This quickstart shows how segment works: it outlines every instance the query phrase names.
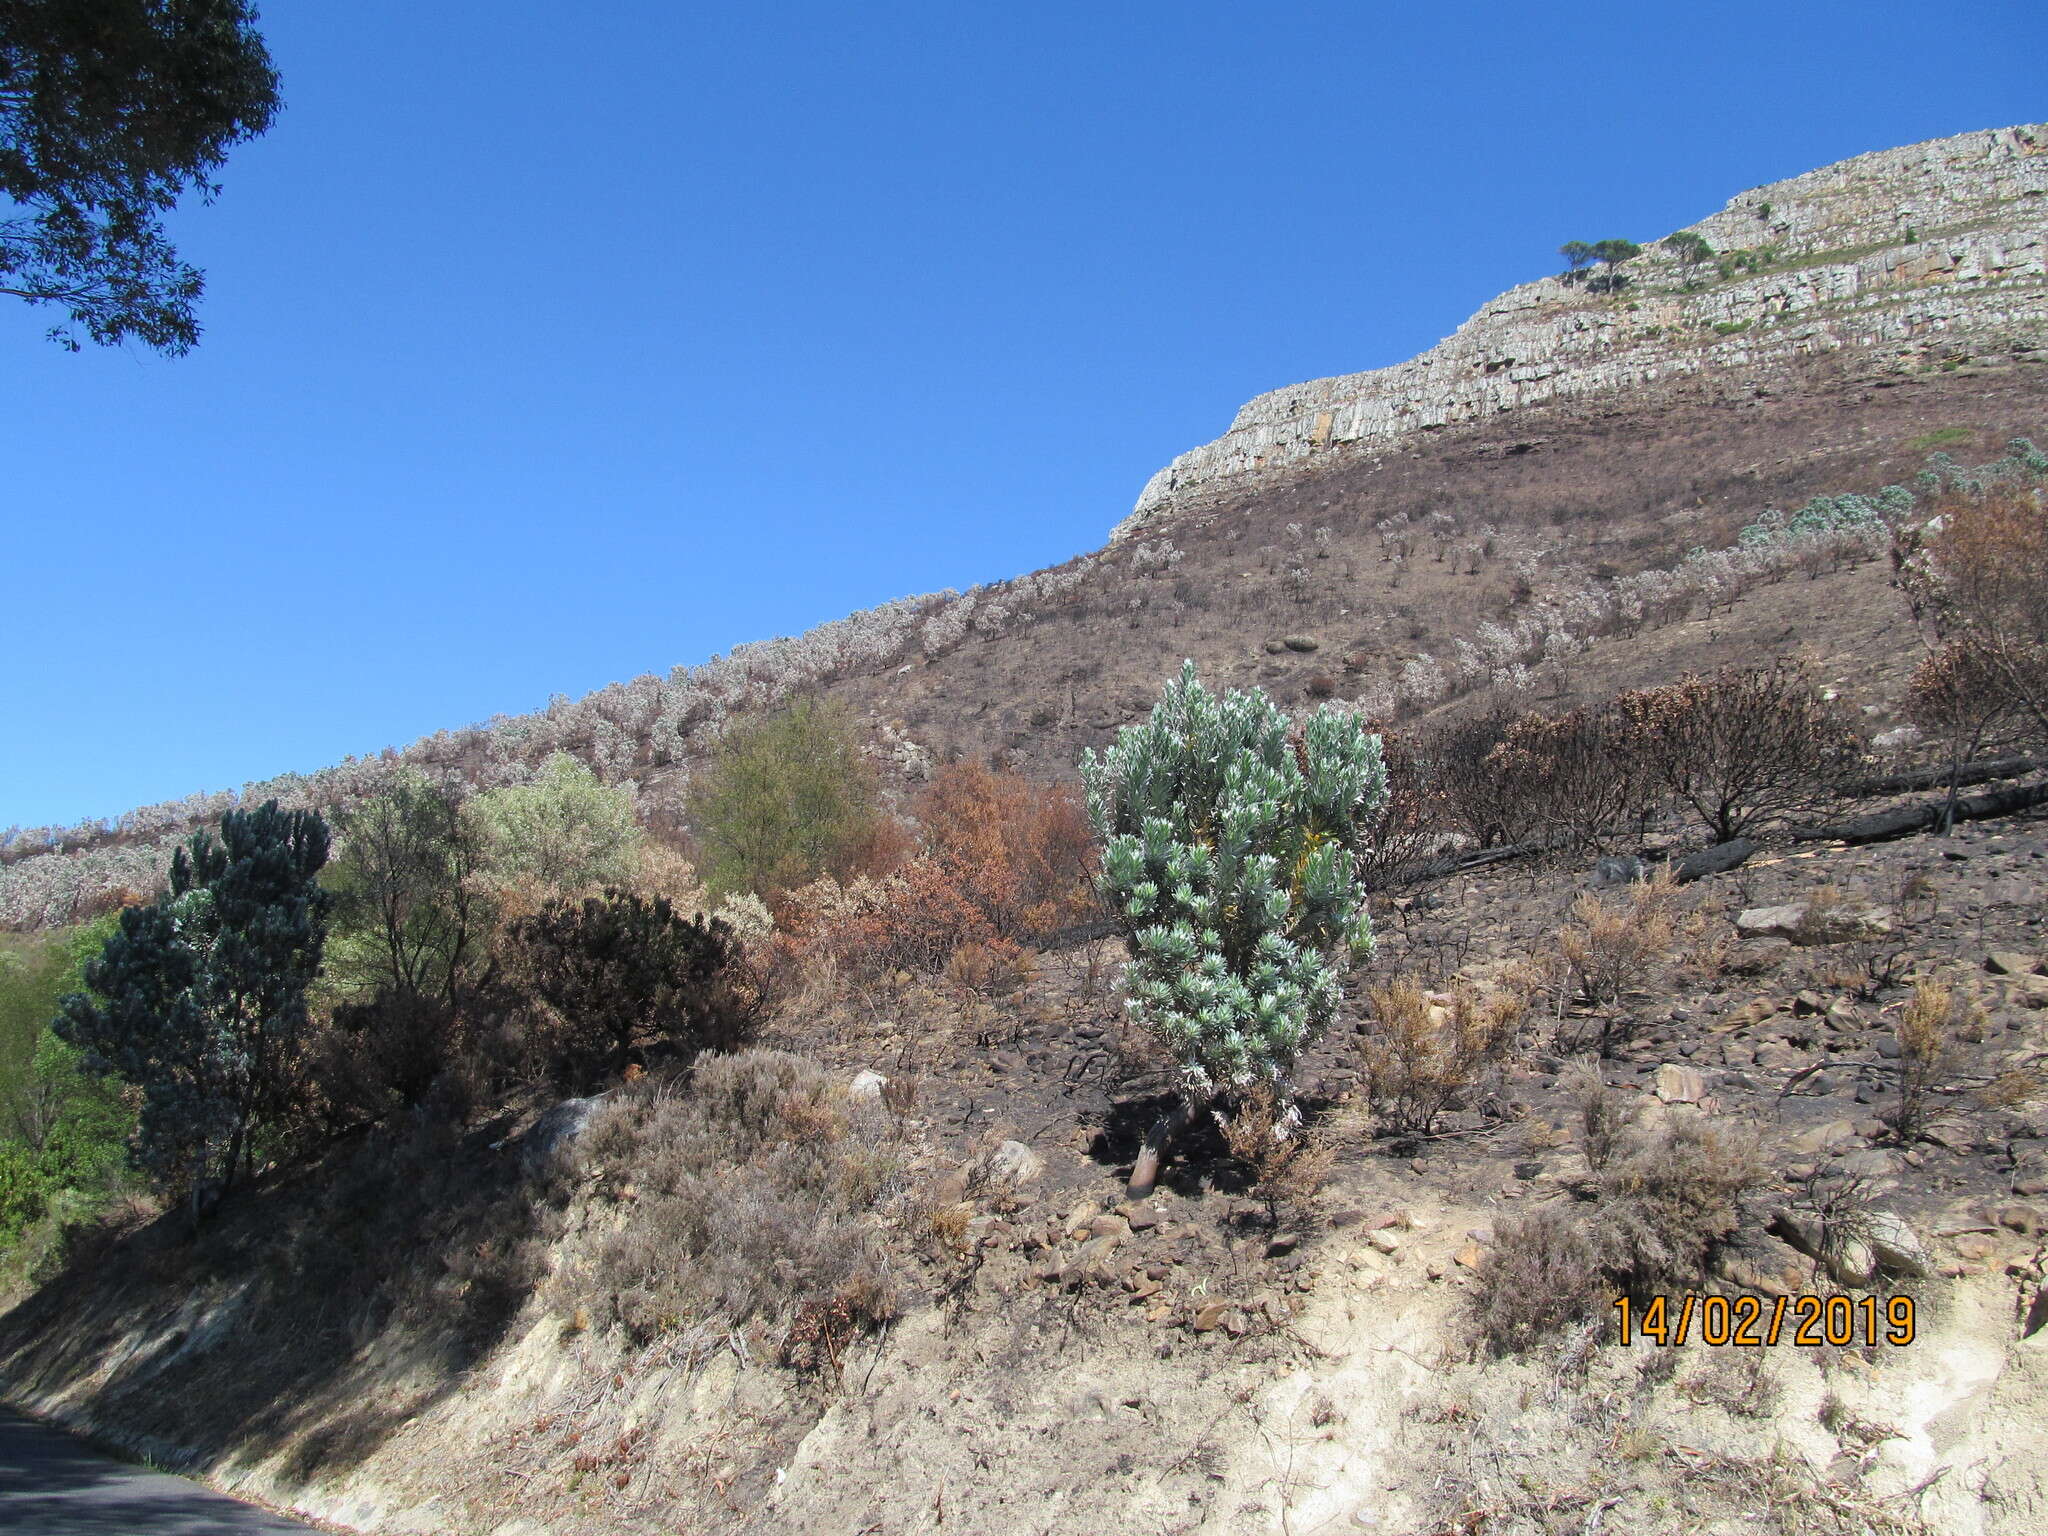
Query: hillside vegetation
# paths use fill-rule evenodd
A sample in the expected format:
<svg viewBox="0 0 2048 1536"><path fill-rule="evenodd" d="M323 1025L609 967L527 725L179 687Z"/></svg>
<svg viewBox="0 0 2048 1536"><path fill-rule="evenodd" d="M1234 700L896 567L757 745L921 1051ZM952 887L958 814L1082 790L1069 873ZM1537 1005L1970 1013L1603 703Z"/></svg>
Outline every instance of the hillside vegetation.
<svg viewBox="0 0 2048 1536"><path fill-rule="evenodd" d="M1651 1531L2022 1536L2048 1507L2048 904L2048 403L2042 350L1933 334L1898 368L1824 351L1742 388L1574 397L1180 486L1098 552L997 586L920 598L315 774L5 838L0 880L0 1395L119 1446L350 1529L506 1536L634 1531L1294 1532L1356 1527L1425 1536ZM1627 303L1624 242L1613 243L1570 302ZM1672 248L1657 271L1694 294L1749 281Z"/></svg>

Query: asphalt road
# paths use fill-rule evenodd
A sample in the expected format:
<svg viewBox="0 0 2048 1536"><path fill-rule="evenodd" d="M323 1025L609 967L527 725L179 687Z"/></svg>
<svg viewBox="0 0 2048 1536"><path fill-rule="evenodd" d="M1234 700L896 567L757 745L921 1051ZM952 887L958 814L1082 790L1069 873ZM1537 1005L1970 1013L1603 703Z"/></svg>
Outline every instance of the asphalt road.
<svg viewBox="0 0 2048 1536"><path fill-rule="evenodd" d="M185 1479L116 1461L58 1430L0 1409L0 1532L30 1536L277 1536L314 1529L220 1495Z"/></svg>

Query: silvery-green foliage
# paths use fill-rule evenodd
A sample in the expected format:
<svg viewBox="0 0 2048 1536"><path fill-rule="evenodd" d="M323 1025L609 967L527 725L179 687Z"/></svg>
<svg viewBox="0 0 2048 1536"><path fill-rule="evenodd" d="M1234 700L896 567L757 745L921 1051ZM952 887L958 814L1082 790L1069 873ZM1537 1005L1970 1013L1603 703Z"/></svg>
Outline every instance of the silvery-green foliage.
<svg viewBox="0 0 2048 1536"><path fill-rule="evenodd" d="M763 942L773 934L776 926L772 914L761 898L751 892L737 892L726 896L719 904L713 916L728 926L743 944L751 945Z"/></svg>
<svg viewBox="0 0 2048 1536"><path fill-rule="evenodd" d="M1978 493L1994 485L2033 482L2048 476L2048 456L2027 437L2016 437L2008 442L2004 458L1973 468L1966 468L1945 452L1931 453L1918 479L1923 489L1935 494L1951 491Z"/></svg>
<svg viewBox="0 0 2048 1536"><path fill-rule="evenodd" d="M1190 1092L1284 1080L1301 1051L1327 1027L1341 997L1334 952L1370 950L1371 933L1358 865L1371 819L1385 800L1386 778L1379 740L1347 713L1322 707L1308 718L1297 745L1287 715L1260 689L1215 697L1200 683L1190 660L1143 724L1126 727L1106 754L1085 753L1081 764L1091 818L1104 849L1099 889L1124 928L1133 958L1123 976L1129 1014L1174 1052Z"/></svg>
<svg viewBox="0 0 2048 1536"><path fill-rule="evenodd" d="M635 814L635 798L631 785L604 786L589 767L563 752L550 759L530 783L486 792L471 802L471 813L486 834L488 864L502 879L531 878L545 886L566 890L627 882L642 835Z"/></svg>

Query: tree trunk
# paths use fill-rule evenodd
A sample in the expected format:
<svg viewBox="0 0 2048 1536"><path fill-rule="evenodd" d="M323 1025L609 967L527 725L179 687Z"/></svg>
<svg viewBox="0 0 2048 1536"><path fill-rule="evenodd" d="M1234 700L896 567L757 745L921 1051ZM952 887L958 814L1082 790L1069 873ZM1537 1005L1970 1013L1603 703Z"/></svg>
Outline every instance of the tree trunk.
<svg viewBox="0 0 2048 1536"><path fill-rule="evenodd" d="M1148 1133L1133 1168L1126 1192L1127 1199L1134 1201L1148 1198L1154 1190L1162 1163L1171 1144L1188 1126L1192 1118L1189 1106L1183 1101L1173 1111L1157 1120Z"/></svg>
<svg viewBox="0 0 2048 1536"><path fill-rule="evenodd" d="M1960 743L1956 743L1952 751L1947 792L1944 805L1935 829L1936 835L1944 837L1949 836L1953 829L1960 789L1962 752Z"/></svg>

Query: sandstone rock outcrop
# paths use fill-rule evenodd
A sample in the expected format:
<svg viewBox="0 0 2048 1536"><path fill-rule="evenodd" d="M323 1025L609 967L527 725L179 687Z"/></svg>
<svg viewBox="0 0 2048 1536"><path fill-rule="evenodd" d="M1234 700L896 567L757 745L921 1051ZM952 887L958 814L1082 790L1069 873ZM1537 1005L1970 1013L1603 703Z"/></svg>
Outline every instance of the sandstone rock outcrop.
<svg viewBox="0 0 2048 1536"><path fill-rule="evenodd" d="M1252 399L1221 438L1182 454L1152 477L1114 538L1259 477L1298 472L1336 455L1372 453L1419 434L1544 403L1628 391L1752 392L1813 359L1833 355L1876 383L1932 368L2048 365L2048 123L1981 131L1863 155L1739 195L1720 212L1688 227L1721 254L1754 253L1749 261L1687 265L1671 249L1654 244L1625 266L1630 286L1608 296L1548 276L1501 294L1436 347L1393 367L1297 384Z"/></svg>

